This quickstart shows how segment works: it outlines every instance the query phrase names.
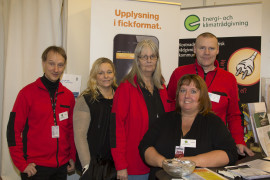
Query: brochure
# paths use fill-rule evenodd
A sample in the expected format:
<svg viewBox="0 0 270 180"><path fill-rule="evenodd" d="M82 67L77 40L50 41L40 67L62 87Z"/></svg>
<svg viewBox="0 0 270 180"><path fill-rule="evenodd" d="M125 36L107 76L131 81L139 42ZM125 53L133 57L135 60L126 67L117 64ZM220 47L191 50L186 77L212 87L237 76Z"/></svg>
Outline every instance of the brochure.
<svg viewBox="0 0 270 180"><path fill-rule="evenodd" d="M261 80L261 90L262 102L263 100L266 104L267 110L268 115L270 112L270 78L266 78L264 76Z"/></svg>
<svg viewBox="0 0 270 180"><path fill-rule="evenodd" d="M226 170L236 175L238 175L245 179L255 179L266 178L270 177L270 173L268 173L259 169L257 169L253 168L248 165L240 165L236 166L229 166L225 167Z"/></svg>
<svg viewBox="0 0 270 180"><path fill-rule="evenodd" d="M206 180L226 180L226 178L225 178L211 170L207 168L196 168L194 171L194 173L200 176Z"/></svg>
<svg viewBox="0 0 270 180"><path fill-rule="evenodd" d="M270 173L270 161L265 158L263 159L258 159L251 161L250 161L246 163L242 163L245 164L253 168L262 170L266 172Z"/></svg>
<svg viewBox="0 0 270 180"><path fill-rule="evenodd" d="M180 178L172 178L172 180L227 180L226 178L214 172L207 168L196 168L193 172L193 173L187 176Z"/></svg>
<svg viewBox="0 0 270 180"><path fill-rule="evenodd" d="M251 123L253 131L255 142L257 142L261 145L263 152L267 155L265 156L270 156L270 125L267 113L265 103L263 102L259 102L261 103L248 103L249 110L250 114Z"/></svg>

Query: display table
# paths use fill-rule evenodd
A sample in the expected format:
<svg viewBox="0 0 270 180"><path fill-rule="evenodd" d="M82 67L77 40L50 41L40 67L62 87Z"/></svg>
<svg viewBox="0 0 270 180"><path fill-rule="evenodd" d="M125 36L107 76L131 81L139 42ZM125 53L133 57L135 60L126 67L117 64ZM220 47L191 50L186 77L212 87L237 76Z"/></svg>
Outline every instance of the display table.
<svg viewBox="0 0 270 180"><path fill-rule="evenodd" d="M243 158L240 160L238 160L236 164L240 164L242 163L251 161L257 159L261 159L262 157L261 153L255 153L255 155L250 157L251 156L247 156ZM156 176L158 180L171 180L173 177L169 175L162 169L156 172ZM217 168L207 168L215 172L217 172L219 170L223 170L224 168L225 167L221 167ZM270 180L270 178L262 178L265 180Z"/></svg>

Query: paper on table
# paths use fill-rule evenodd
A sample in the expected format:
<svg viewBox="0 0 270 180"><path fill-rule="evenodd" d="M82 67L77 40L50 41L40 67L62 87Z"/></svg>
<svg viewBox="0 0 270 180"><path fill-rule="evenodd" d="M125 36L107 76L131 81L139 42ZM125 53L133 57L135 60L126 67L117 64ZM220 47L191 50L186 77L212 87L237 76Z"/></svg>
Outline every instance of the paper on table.
<svg viewBox="0 0 270 180"><path fill-rule="evenodd" d="M227 179L220 175L214 172L207 168L196 168L193 172L193 173L187 176L185 176L181 178L174 178L171 180L227 180Z"/></svg>
<svg viewBox="0 0 270 180"><path fill-rule="evenodd" d="M253 179L266 178L270 177L270 174L266 172L259 169L256 169L252 167L247 166L249 165L243 164L245 165L229 166L228 166L224 168L231 172L237 175L239 175L245 179Z"/></svg>
<svg viewBox="0 0 270 180"><path fill-rule="evenodd" d="M270 161L258 159L245 163L242 164L246 164L253 168L262 170L268 172L270 172Z"/></svg>
<svg viewBox="0 0 270 180"><path fill-rule="evenodd" d="M202 177L207 180L225 180L227 179L218 174L214 172L207 168L196 168L193 173L194 173Z"/></svg>

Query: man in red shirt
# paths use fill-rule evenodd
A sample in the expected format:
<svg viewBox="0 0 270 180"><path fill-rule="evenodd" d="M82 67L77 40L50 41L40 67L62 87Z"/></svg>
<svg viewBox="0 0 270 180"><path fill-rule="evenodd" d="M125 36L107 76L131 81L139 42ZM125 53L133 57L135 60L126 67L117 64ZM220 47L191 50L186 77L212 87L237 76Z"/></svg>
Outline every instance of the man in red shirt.
<svg viewBox="0 0 270 180"><path fill-rule="evenodd" d="M67 179L67 172L72 172L75 168L75 163L76 153L73 132L73 111L75 100L72 92L62 85L60 81L60 78L64 71L66 64L66 52L60 47L54 46L50 46L42 53L42 63L44 75L36 80L35 82L29 84L19 92L11 113L7 129L7 138L10 154L14 164L21 172L21 179L40 179L47 180L52 179L63 180Z"/></svg>
<svg viewBox="0 0 270 180"><path fill-rule="evenodd" d="M196 56L196 60L194 64L182 66L175 69L170 78L168 86L168 95L170 100L175 101L177 82L183 75L188 74L197 74L202 77L205 81L208 87L209 96L212 103L212 109L222 120L228 127L235 141L238 151L239 155L244 155L245 151L249 156L253 156L254 154L246 145L243 138L243 128L241 124L241 113L239 109L238 102L238 89L236 80L233 74L220 68L218 62L216 58L219 52L218 40L215 35L207 32L199 35L196 39L194 48L194 52Z"/></svg>

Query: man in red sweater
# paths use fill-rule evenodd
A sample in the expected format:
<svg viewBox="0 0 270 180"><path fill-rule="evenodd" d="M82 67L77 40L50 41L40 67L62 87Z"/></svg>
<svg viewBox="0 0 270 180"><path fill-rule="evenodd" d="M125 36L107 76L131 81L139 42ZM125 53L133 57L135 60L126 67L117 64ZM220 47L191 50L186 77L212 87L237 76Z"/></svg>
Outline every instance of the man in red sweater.
<svg viewBox="0 0 270 180"><path fill-rule="evenodd" d="M222 120L228 127L236 143L237 148L240 155L245 155L246 152L249 156L253 156L254 154L245 144L243 137L243 128L241 124L241 113L239 109L238 102L238 89L236 80L233 74L220 68L218 62L216 58L219 52L219 48L218 41L215 35L207 32L199 35L196 39L194 48L194 52L196 56L196 60L194 64L182 66L175 69L170 78L168 86L168 95L170 100L175 101L177 82L183 75L188 74L197 74L202 77L205 81L208 87L209 96L212 103L212 109Z"/></svg>
<svg viewBox="0 0 270 180"><path fill-rule="evenodd" d="M67 172L72 172L75 168L74 164L76 155L73 132L73 111L75 100L72 92L61 84L60 78L64 71L66 64L66 52L60 47L54 46L50 46L42 53L42 63L44 75L28 85L21 90L18 95L11 113L7 129L7 138L10 154L14 164L21 172L21 177L23 180L30 179L35 180L39 179L48 180L52 179L63 180L67 180Z"/></svg>

